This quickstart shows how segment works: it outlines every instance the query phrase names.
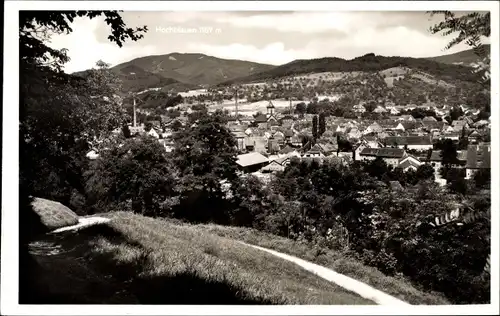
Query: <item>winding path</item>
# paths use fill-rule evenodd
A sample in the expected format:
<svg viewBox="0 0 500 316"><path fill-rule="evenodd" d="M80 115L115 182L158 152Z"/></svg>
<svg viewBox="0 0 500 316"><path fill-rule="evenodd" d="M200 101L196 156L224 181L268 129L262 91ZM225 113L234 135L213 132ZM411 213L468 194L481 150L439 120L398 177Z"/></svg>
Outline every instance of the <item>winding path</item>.
<svg viewBox="0 0 500 316"><path fill-rule="evenodd" d="M99 217L95 216L97 217L83 217L79 218L79 220L78 224L69 226L62 227L52 231L52 233L58 233L66 231L77 230L91 226L108 222L111 220L109 218Z"/></svg>
<svg viewBox="0 0 500 316"><path fill-rule="evenodd" d="M338 273L332 270L299 258L268 249L238 241L241 244L261 250L269 253L288 261L290 261L300 266L306 270L317 275L322 278L359 295L362 297L373 301L379 305L404 305L408 306L409 304L372 287L364 283Z"/></svg>
<svg viewBox="0 0 500 316"><path fill-rule="evenodd" d="M306 270L349 291L353 292L364 298L372 301L379 305L404 305L408 306L409 304L372 287L364 283L351 278L324 267L299 258L261 247L245 243L241 241L236 241L245 246L255 248L294 263ZM111 219L100 217L89 217L85 218L80 218L78 224L57 229L51 233L56 233L73 230L77 230L98 224L109 222Z"/></svg>

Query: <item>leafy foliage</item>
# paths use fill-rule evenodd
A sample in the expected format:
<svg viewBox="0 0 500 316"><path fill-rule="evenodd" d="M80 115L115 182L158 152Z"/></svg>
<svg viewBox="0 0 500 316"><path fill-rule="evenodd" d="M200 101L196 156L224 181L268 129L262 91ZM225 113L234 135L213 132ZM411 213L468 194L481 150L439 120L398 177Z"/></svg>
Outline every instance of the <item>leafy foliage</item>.
<svg viewBox="0 0 500 316"><path fill-rule="evenodd" d="M490 63L489 52L487 52L486 47L481 41L483 37L490 37L491 33L491 27L490 12L481 13L477 12L462 14L460 16L450 11L430 11L431 16L437 14L443 14L445 20L431 27L429 31L433 34L441 32L444 37L458 32L458 36L449 42L445 49L448 49L463 42L470 46L478 56L482 58L482 65L473 73L481 75L481 82L485 88L489 89L490 83Z"/></svg>
<svg viewBox="0 0 500 316"><path fill-rule="evenodd" d="M210 220L223 221L228 219L226 193L223 188L224 182L230 185L237 180L236 167L236 141L230 132L225 126L225 117L219 113L211 115L206 113L200 115L193 124L177 132L175 136L175 154L174 161L182 177L180 183L181 204L177 211L177 215L195 221L206 221Z"/></svg>
<svg viewBox="0 0 500 316"><path fill-rule="evenodd" d="M85 156L88 150L95 146L113 129L121 125L125 117L115 93L120 84L109 70L105 63L98 61L97 68L89 71L87 78L68 75L62 72L62 66L69 60L66 50L53 49L46 44L53 33L59 34L72 32L70 24L78 17L93 18L104 15L107 24L111 27L110 40L120 46L127 40L139 40L146 28L131 29L126 27L117 11L23 11L19 13L20 55L20 186L24 191L21 196L34 195L56 200L68 205L76 207L76 211L81 212L84 184L83 172L87 167Z"/></svg>
<svg viewBox="0 0 500 316"><path fill-rule="evenodd" d="M120 208L148 215L160 215L162 211L162 205L168 197L173 195L175 184L174 175L164 148L153 138L146 137L125 140L124 144L117 144L112 148L105 150L97 160L93 161L89 169L86 173L86 191L91 205L97 210L106 209Z"/></svg>
<svg viewBox="0 0 500 316"><path fill-rule="evenodd" d="M45 44L50 38L50 34L68 34L73 31L70 25L76 18L85 17L91 19L102 16L104 16L106 22L111 28L111 34L107 37L110 41L115 43L121 48L126 40L136 41L144 37L143 32L147 32L147 27L145 26L134 29L127 28L123 20L118 11L22 11L19 15L20 49L20 54L22 63L44 67L60 71L62 66L69 60L65 50L59 50L51 48Z"/></svg>

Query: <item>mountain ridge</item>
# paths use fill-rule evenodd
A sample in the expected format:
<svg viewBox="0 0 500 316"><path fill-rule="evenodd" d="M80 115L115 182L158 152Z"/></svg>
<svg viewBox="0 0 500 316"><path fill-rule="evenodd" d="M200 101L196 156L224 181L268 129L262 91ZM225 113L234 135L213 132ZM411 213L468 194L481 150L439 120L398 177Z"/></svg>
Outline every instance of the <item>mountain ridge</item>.
<svg viewBox="0 0 500 316"><path fill-rule="evenodd" d="M144 70L167 78L171 78L183 83L205 86L233 79L271 69L276 66L241 60L233 59L224 59L199 53L180 53L177 52L168 54L145 56L114 66L112 69L119 70L130 65L138 66Z"/></svg>
<svg viewBox="0 0 500 316"><path fill-rule="evenodd" d="M325 57L309 59L298 59L282 65L277 66L236 59L225 59L207 55L202 53L181 53L177 52L139 57L110 68L123 80L123 90L137 92L153 88L160 88L166 91L179 92L215 86L222 86L252 82L287 76L318 72L324 72L379 71L394 67L407 67L419 70L441 78L460 78L466 81L472 81L477 80L476 76L470 73L470 67L480 59L471 49L455 53L433 57L418 58L395 56L382 56L371 53L350 59L345 59L338 57ZM81 74L87 71L75 73L73 74Z"/></svg>
<svg viewBox="0 0 500 316"><path fill-rule="evenodd" d="M417 58L393 56L391 57L377 55L370 53L349 60L336 57L326 57L314 59L302 60L295 60L291 62L260 73L223 82L219 86L252 82L275 78L284 77L292 75L298 75L317 72L349 72L358 71L369 72L380 71L395 67L407 67L423 71L440 78L452 77L455 78L459 77L466 81L474 81L478 80L478 76L471 73L470 68L462 65L450 64L443 63L423 58Z"/></svg>

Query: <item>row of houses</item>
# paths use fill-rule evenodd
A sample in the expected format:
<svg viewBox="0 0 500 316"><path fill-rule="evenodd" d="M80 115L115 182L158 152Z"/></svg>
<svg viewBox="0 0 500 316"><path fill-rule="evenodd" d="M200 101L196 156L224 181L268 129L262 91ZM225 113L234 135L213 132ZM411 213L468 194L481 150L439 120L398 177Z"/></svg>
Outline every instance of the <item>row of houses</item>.
<svg viewBox="0 0 500 316"><path fill-rule="evenodd" d="M307 160L315 159L320 163L326 160L335 160L343 163L347 163L353 160L360 161L370 161L380 158L393 168L400 168L405 172L412 171L416 171L421 165L426 164L432 166L435 172L435 181L444 184L440 176L440 170L442 167L442 160L441 151L431 149L419 155L413 155L408 153L405 149L399 148L375 147L359 147L352 153L337 153L323 145L319 144L315 144L310 150L301 154L298 150L286 146L287 150L280 151L277 155L266 156L258 152L254 152L238 155L237 164L242 173L253 173L257 172L268 173L283 171L292 159ZM466 179L471 179L478 170L483 169L490 169L491 146L489 142L476 145L469 145L467 149L457 153L458 164L453 167L466 169Z"/></svg>

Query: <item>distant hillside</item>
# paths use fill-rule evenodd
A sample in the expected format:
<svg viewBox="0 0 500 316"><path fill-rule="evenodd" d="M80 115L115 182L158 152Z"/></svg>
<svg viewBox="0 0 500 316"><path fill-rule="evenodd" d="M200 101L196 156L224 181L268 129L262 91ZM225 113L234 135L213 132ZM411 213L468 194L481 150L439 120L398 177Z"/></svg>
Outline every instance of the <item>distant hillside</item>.
<svg viewBox="0 0 500 316"><path fill-rule="evenodd" d="M165 91L177 92L186 91L199 88L198 85L183 83L171 78L167 78L155 73L150 72L134 65L126 65L126 66L118 69L114 68L112 69L118 76L122 83L122 90L125 92L138 92L153 88L161 88ZM88 71L75 72L74 75L85 77L88 73Z"/></svg>
<svg viewBox="0 0 500 316"><path fill-rule="evenodd" d="M247 61L222 59L202 54L192 53L180 54L182 53L172 53L167 55L147 56L135 59L128 62L117 65L112 69L122 72L129 72L130 67L139 68L146 72L154 74L158 76L175 80L182 83L207 86L212 85L228 80L251 75L274 68L275 66L256 63Z"/></svg>
<svg viewBox="0 0 500 316"><path fill-rule="evenodd" d="M468 66L472 66L481 60L477 55L476 55L472 49L467 50L456 53L439 56L427 58L429 60L446 64L454 64ZM488 52L490 52L490 45L486 43L485 47Z"/></svg>
<svg viewBox="0 0 500 316"><path fill-rule="evenodd" d="M287 64L280 66L252 75L231 80L221 83L221 85L238 84L265 80L269 79L301 74L325 72L354 72L356 71L369 72L381 71L389 68L398 67L407 67L413 69L422 71L442 79L451 78L459 78L466 81L474 81L478 79L476 75L473 75L468 67L457 65L450 65L426 59L411 58L405 57L393 57L377 56L373 54L369 54L350 60L329 57L317 59L303 60L296 60Z"/></svg>
<svg viewBox="0 0 500 316"><path fill-rule="evenodd" d="M136 92L151 88L155 88L174 89L180 91L187 90L198 87L195 85L188 85L171 78L167 78L158 74L147 71L135 65L129 65L118 69L113 68L119 75L122 81L123 90L126 91L137 91Z"/></svg>

